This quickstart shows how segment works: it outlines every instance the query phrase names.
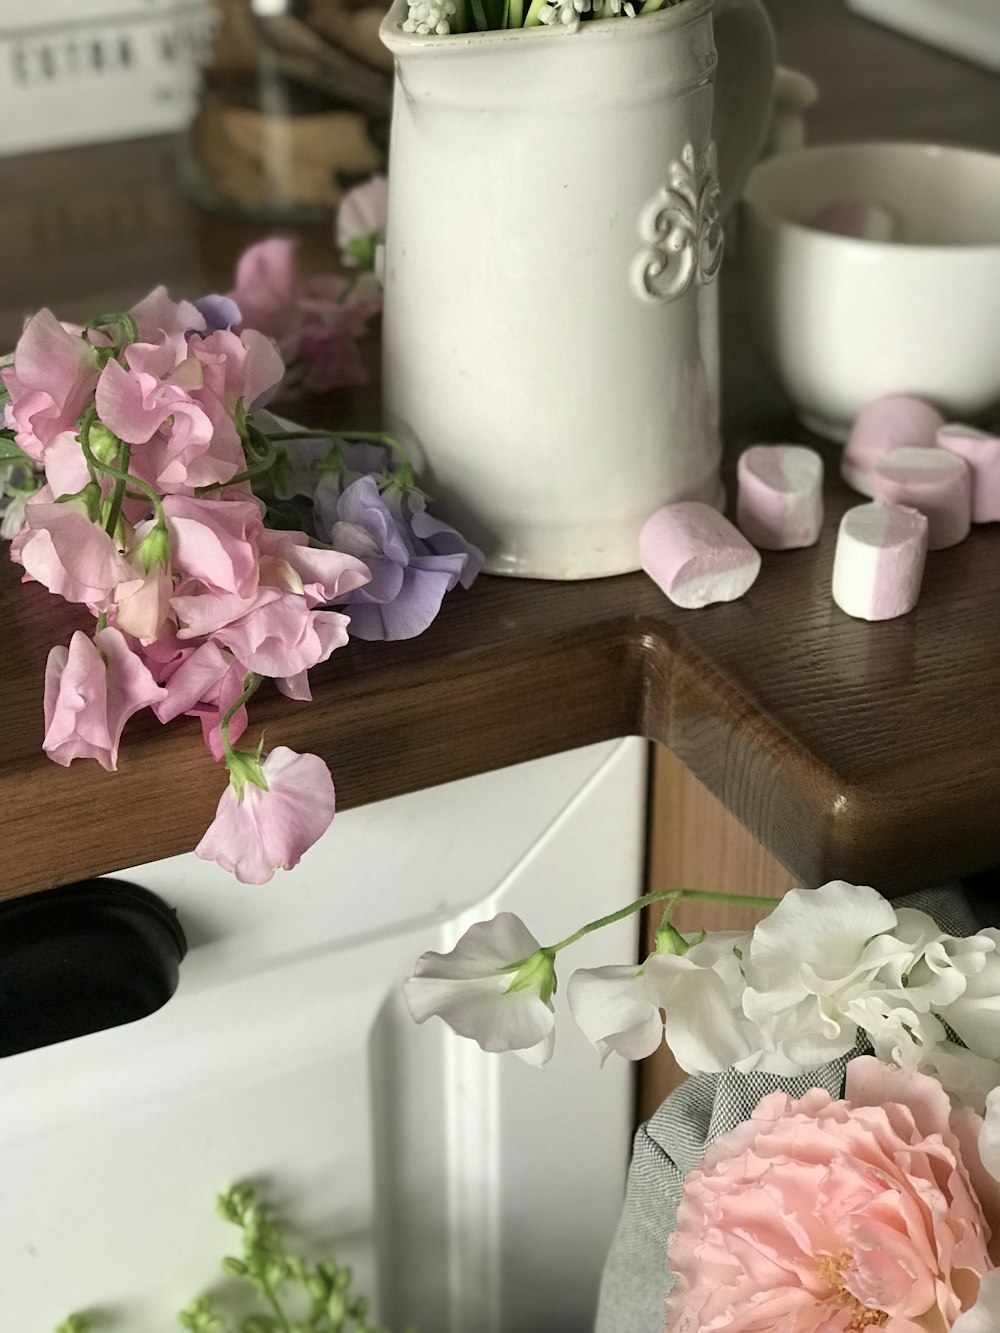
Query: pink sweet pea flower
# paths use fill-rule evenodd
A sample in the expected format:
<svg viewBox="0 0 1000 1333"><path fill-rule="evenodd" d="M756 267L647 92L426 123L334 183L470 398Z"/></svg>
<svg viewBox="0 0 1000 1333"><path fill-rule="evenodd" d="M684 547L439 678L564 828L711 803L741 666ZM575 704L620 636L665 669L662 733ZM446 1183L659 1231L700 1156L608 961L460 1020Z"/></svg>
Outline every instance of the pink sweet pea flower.
<svg viewBox="0 0 1000 1333"><path fill-rule="evenodd" d="M241 398L248 410L271 393L280 383L284 374L284 364L275 343L259 331L247 327L240 336L229 330L218 330L203 338L192 339L189 344L189 355L202 369L205 389L221 400L229 412L233 411Z"/></svg>
<svg viewBox="0 0 1000 1333"><path fill-rule="evenodd" d="M244 883L265 884L277 868L291 869L328 828L335 814L335 790L329 768L318 756L298 753L279 745L257 766L265 784L263 788L252 779L243 781L240 796L230 784L220 799L214 820L195 850L201 858L214 860ZM237 753L237 757L252 763L254 758Z"/></svg>
<svg viewBox="0 0 1000 1333"><path fill-rule="evenodd" d="M10 554L23 565L28 575L68 601L85 603L93 608L105 609L118 584L135 580L135 572L121 554L111 537L90 519L82 502L72 501L61 503L40 500L36 497L27 503L25 510L25 526Z"/></svg>
<svg viewBox="0 0 1000 1333"><path fill-rule="evenodd" d="M62 646L51 648L45 672L44 710L46 730L42 746L50 759L66 767L76 758L95 758L108 772L116 769L120 737L125 724L134 713L159 701L166 693L156 682L138 655L132 651L123 635L115 627L98 631L92 640L82 630L74 633L69 648Z"/></svg>
<svg viewBox="0 0 1000 1333"><path fill-rule="evenodd" d="M286 331L299 291L296 257L297 242L292 239L274 237L250 246L239 258L236 271L236 284L230 295L240 309L245 326L274 337Z"/></svg>
<svg viewBox="0 0 1000 1333"><path fill-rule="evenodd" d="M48 309L42 309L28 321L15 348L13 365L0 372L0 377L11 395L6 411L7 424L15 430L16 443L32 458L43 462L46 449L63 432L75 432L77 422L92 398L99 374L98 353L90 343L62 325Z"/></svg>
<svg viewBox="0 0 1000 1333"><path fill-rule="evenodd" d="M210 640L193 648L184 647L173 661L158 672L158 679L165 685L166 697L155 705L153 710L161 723L165 723L182 714L197 717L201 723L204 740L214 759L219 760L223 757L224 747L221 731L221 719L243 692L246 668L216 643ZM244 705L233 715L229 723L230 741L236 742L246 729L248 721L247 709Z"/></svg>
<svg viewBox="0 0 1000 1333"><path fill-rule="evenodd" d="M264 530L260 507L256 501L242 498L216 499L169 495L163 501L174 567L184 578L197 580L208 588L236 594L241 598L251 598L256 594L259 582L258 549Z"/></svg>
<svg viewBox="0 0 1000 1333"><path fill-rule="evenodd" d="M264 528L260 534L259 545L262 556L283 562L294 575L294 581L287 574L281 581L284 585L302 592L310 607L332 603L368 583L372 573L360 559L342 552L311 547L307 536L304 532L269 529Z"/></svg>
<svg viewBox="0 0 1000 1333"><path fill-rule="evenodd" d="M326 660L334 650L348 643L349 617L338 612L310 610L301 594L280 593L242 618L217 630L215 637L233 652L249 671L272 677L293 677Z"/></svg>
<svg viewBox="0 0 1000 1333"><path fill-rule="evenodd" d="M185 301L175 302L171 299L165 286L161 285L154 289L128 312L135 319L141 343L155 343L185 337L188 332L200 332L206 330L205 318L195 305Z"/></svg>
<svg viewBox="0 0 1000 1333"><path fill-rule="evenodd" d="M172 613L170 601L174 590L173 579L169 571L161 565L156 565L145 574L118 585L114 594L117 626L144 644L149 644L158 638Z"/></svg>
<svg viewBox="0 0 1000 1333"><path fill-rule="evenodd" d="M813 1088L797 1101L780 1091L765 1097L749 1119L707 1149L702 1165L688 1174L667 1255L677 1279L668 1299L666 1333L714 1329L738 1333L777 1329L808 1333L878 1327L888 1333L946 1332L975 1302L980 1280L994 1269L987 1214L997 1218L997 1185L984 1170L976 1144L981 1119L968 1109L954 1111L940 1083L926 1075L861 1056L847 1066L844 1100L833 1100L824 1089Z"/></svg>

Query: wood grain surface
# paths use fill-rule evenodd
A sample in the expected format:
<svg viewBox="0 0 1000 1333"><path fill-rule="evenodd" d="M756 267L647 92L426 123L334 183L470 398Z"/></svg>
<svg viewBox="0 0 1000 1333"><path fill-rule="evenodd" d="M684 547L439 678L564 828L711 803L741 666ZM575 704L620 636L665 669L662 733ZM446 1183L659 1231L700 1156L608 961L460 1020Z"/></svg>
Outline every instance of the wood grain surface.
<svg viewBox="0 0 1000 1333"><path fill-rule="evenodd" d="M828 594L836 523L853 496L836 478L836 451L822 445L828 461L827 519L822 541L811 550L765 555L760 579L743 601L698 612L677 611L642 574L577 584L481 579L472 592L451 594L436 624L412 644L351 644L313 673L315 702L307 707L263 690L253 708L254 734L265 725L268 743L313 749L331 763L341 809L621 734L640 733L664 745L800 883L842 876L896 892L1000 863L1000 614L1000 531L980 527L961 547L931 556L918 610L876 627L847 619ZM85 621L4 563L0 575L5 633L0 783L6 818L0 896L7 896L191 849L210 818L225 776L205 758L196 723L137 720L126 732L118 776L81 762L61 770L40 753L42 672L47 651ZM176 183L173 143L156 140L12 160L3 164L5 187L0 204L0 342L10 345L25 314L46 303L68 320L127 305L160 280L179 296L228 286L237 252L262 229L201 213L185 200ZM818 78L825 97L814 113L815 138L927 136L1000 147L1000 80L851 16L834 0L770 0L785 60ZM724 276L726 428L730 469L740 447L751 441L807 439L752 353L740 292L738 254ZM377 379L366 392L298 406L300 417L324 425L374 424ZM315 228L302 233L304 260L315 268L331 262L330 235Z"/></svg>

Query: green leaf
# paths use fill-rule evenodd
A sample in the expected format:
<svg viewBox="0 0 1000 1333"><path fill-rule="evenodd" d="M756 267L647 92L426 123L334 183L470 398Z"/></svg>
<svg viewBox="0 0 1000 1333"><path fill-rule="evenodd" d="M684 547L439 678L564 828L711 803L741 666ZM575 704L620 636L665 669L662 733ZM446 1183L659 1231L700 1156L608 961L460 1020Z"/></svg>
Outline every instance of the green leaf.
<svg viewBox="0 0 1000 1333"><path fill-rule="evenodd" d="M34 462L15 442L11 433L4 431L0 431L0 465L15 463L24 465L30 469L34 470Z"/></svg>

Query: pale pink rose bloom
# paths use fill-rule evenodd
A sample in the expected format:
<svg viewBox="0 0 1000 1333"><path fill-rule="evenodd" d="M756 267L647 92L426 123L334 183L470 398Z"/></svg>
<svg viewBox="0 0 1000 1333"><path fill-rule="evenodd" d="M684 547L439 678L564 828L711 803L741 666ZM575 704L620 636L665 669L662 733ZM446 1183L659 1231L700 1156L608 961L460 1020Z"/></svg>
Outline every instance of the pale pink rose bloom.
<svg viewBox="0 0 1000 1333"><path fill-rule="evenodd" d="M267 792L248 782L243 789L242 801L237 799L234 789L229 785L220 800L214 820L195 850L201 858L214 860L244 883L265 884L277 868L291 869L328 828L335 814L335 790L329 768L317 755L299 754L281 745L270 752L261 766L268 788Z"/></svg>
<svg viewBox="0 0 1000 1333"><path fill-rule="evenodd" d="M171 554L175 569L183 576L194 579L215 590L237 594L240 598L251 598L256 594L259 582L258 544L265 529L257 501L240 498L225 499L171 495L164 497L163 506L171 542Z"/></svg>
<svg viewBox="0 0 1000 1333"><path fill-rule="evenodd" d="M0 377L11 395L5 414L7 424L15 429L17 444L32 458L43 461L46 448L62 433L76 430L76 423L91 401L99 374L97 352L89 343L62 325L49 309L42 309L28 321L15 347L13 365L0 372Z"/></svg>
<svg viewBox="0 0 1000 1333"><path fill-rule="evenodd" d="M960 1314L975 1304L981 1278L994 1268L987 1215L1000 1220L996 1187L982 1167L976 1146L980 1119L968 1110L954 1112L939 1082L913 1070L900 1070L864 1056L849 1063L843 1101L816 1087L798 1101L778 1091L764 1098L752 1118L708 1147L702 1165L687 1176L667 1256L677 1281L668 1298L666 1333L839 1333L872 1327L891 1333L946 1333Z"/></svg>
<svg viewBox="0 0 1000 1333"><path fill-rule="evenodd" d="M12 557L20 562L31 577L68 601L85 603L91 607L104 608L118 584L134 580L135 573L108 534L90 520L82 504L74 501L59 503L40 500L37 496L27 503L25 510L25 526L11 550Z"/></svg>
<svg viewBox="0 0 1000 1333"><path fill-rule="evenodd" d="M138 655L132 651L122 633L114 627L96 632L93 639L80 630L74 633L68 648L61 646L51 648L45 671L44 713L46 729L42 747L50 759L66 767L76 758L95 758L108 772L116 769L121 732L131 715L166 696Z"/></svg>

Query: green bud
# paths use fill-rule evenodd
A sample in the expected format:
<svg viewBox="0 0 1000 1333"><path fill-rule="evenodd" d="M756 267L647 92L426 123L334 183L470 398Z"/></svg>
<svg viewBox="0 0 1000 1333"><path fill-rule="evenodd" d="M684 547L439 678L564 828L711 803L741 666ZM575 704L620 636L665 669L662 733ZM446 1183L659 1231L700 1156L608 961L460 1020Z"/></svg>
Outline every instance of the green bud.
<svg viewBox="0 0 1000 1333"><path fill-rule="evenodd" d="M554 966L555 955L552 949L541 948L519 965L514 974L513 979L507 989L508 994L526 990L535 989L544 1003L548 1003L557 988L557 979Z"/></svg>
<svg viewBox="0 0 1000 1333"><path fill-rule="evenodd" d="M235 1277L242 1277L246 1275L247 1271L247 1265L241 1260L231 1256L226 1256L221 1262L222 1269L227 1275Z"/></svg>
<svg viewBox="0 0 1000 1333"><path fill-rule="evenodd" d="M69 493L58 497L57 503L71 505L79 511L85 513L91 522L99 522L103 500L100 488L95 482L90 481L81 490L75 493Z"/></svg>
<svg viewBox="0 0 1000 1333"><path fill-rule="evenodd" d="M678 956L686 954L691 946L671 923L667 922L660 926L656 933L656 953Z"/></svg>
<svg viewBox="0 0 1000 1333"><path fill-rule="evenodd" d="M100 463L113 464L119 452L122 442L102 422L95 420L91 426L88 437L88 443L91 450Z"/></svg>
<svg viewBox="0 0 1000 1333"><path fill-rule="evenodd" d="M354 259L358 266L367 270L373 269L378 240L376 235L371 233L354 237L344 248L346 255Z"/></svg>
<svg viewBox="0 0 1000 1333"><path fill-rule="evenodd" d="M265 791L269 788L263 773L259 754L240 750L233 750L227 757L227 765L230 777L230 784L233 788L238 802L242 801L244 789L248 782ZM254 1220L249 1219L244 1223L248 1228L249 1236L253 1237L259 1224Z"/></svg>
<svg viewBox="0 0 1000 1333"><path fill-rule="evenodd" d="M327 1316L331 1324L336 1327L342 1323L346 1314L346 1307L343 1295L340 1291L334 1291L330 1296L326 1308Z"/></svg>
<svg viewBox="0 0 1000 1333"><path fill-rule="evenodd" d="M353 1276L350 1266L345 1266L336 1270L334 1278L334 1285L335 1289L341 1292L346 1291L350 1284Z"/></svg>
<svg viewBox="0 0 1000 1333"><path fill-rule="evenodd" d="M133 554L137 555L146 574L158 566L169 571L171 560L171 547L169 534L165 526L157 523L134 549Z"/></svg>
<svg viewBox="0 0 1000 1333"><path fill-rule="evenodd" d="M329 1296L330 1284L321 1274L308 1276L304 1284L307 1292L313 1299L319 1302L325 1302Z"/></svg>

